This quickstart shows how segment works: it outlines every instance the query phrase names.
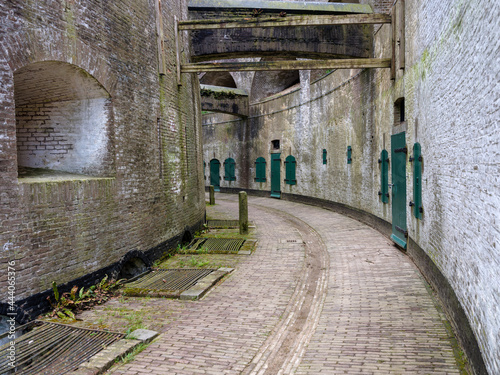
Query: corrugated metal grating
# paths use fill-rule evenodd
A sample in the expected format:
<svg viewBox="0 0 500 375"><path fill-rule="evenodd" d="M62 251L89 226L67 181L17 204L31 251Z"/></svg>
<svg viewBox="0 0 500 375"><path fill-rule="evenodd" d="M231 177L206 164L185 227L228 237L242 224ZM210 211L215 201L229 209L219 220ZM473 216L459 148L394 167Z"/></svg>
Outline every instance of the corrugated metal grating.
<svg viewBox="0 0 500 375"><path fill-rule="evenodd" d="M154 291L170 291L175 292L184 291L195 285L198 281L216 270L212 269L160 269L152 272L131 283L126 283L126 289L140 289Z"/></svg>
<svg viewBox="0 0 500 375"><path fill-rule="evenodd" d="M239 221L237 220L217 220L213 219L215 220L207 220L207 226L210 228L220 228L218 229L227 228L238 228L239 226Z"/></svg>
<svg viewBox="0 0 500 375"><path fill-rule="evenodd" d="M188 250L197 252L202 253L237 253L241 248L246 241L243 239L217 238L195 238L188 247Z"/></svg>
<svg viewBox="0 0 500 375"><path fill-rule="evenodd" d="M36 321L32 330L24 334L15 340L16 356L15 367L10 366L9 353L10 342L0 347L0 374L23 374L27 375L56 374L65 374L76 369L83 363L106 347L123 338L124 334L80 328L49 322Z"/></svg>

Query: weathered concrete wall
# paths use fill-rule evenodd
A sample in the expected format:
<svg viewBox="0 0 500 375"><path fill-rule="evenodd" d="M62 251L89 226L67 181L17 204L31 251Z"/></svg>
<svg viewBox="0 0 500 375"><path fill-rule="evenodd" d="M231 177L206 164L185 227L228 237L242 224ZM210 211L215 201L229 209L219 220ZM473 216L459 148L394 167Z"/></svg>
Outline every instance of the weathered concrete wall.
<svg viewBox="0 0 500 375"><path fill-rule="evenodd" d="M434 264L455 293L476 338L489 374L500 374L500 274L500 224L500 182L498 178L500 145L498 118L500 47L500 5L496 0L474 1L405 0L406 70L398 70L396 80L391 82L389 70L337 71L314 83L309 78L309 72L301 72L301 90L250 105L250 117L245 121L209 116L204 121L204 159L216 154L222 160L230 155L237 161L236 174L249 174L248 179L236 179L237 188L270 191L270 154L272 139L281 139L281 160L292 154L297 160L297 185L284 185L285 167L281 169L281 192L317 198L339 203L376 216L388 222L392 221L391 204L382 203L377 193L380 189L380 170L378 159L383 148L391 152L391 134L406 130L406 142L411 156L415 141L421 144L424 161L423 182L423 220L417 220L408 206L406 215L411 245L419 247ZM376 28L375 57L390 57L390 24ZM265 157L267 183L254 183L256 157ZM407 204L413 199L413 178L412 163L406 162ZM395 103L398 98L405 98L406 121L395 123ZM352 164L347 164L347 146L352 146ZM327 165L322 162L322 149L327 149ZM374 7L384 9L388 2L377 2ZM238 164L245 159L247 166Z"/></svg>
<svg viewBox="0 0 500 375"><path fill-rule="evenodd" d="M173 31L174 15L187 19L187 5L185 0L170 0L163 3L162 13L166 74L159 76L156 0L106 2L92 0L78 1L54 1L43 2L10 1L0 3L0 242L0 286L2 303L7 301L7 261L15 261L16 277L15 299L20 304L30 296L49 289L52 281L62 284L106 268L134 249L144 252L183 235L186 230L202 223L205 210L202 171L199 86L196 76L184 75L180 88L176 81ZM28 179L18 178L18 164L86 174L57 181L48 178ZM51 147L72 154L72 167L37 153L43 153ZM82 83L93 81L106 94L96 99ZM55 83L51 84L37 73L37 66L52 64L53 71L45 71ZM98 168L79 168L78 163L98 155ZM29 164L28 158L35 158L40 164ZM32 67L30 75L21 74ZM99 154L102 142L104 156ZM186 39L184 49L189 51Z"/></svg>

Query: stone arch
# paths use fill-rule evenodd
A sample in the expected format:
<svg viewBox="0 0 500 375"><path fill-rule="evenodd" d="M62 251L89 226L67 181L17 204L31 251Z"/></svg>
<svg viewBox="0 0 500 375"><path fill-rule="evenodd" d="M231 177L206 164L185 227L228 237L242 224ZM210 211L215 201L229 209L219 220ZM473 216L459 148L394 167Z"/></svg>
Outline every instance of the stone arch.
<svg viewBox="0 0 500 375"><path fill-rule="evenodd" d="M236 82L233 77L229 72L208 72L200 78L200 83L203 84L215 86L219 86L233 88L237 88Z"/></svg>
<svg viewBox="0 0 500 375"><path fill-rule="evenodd" d="M111 97L107 90L89 73L73 64L56 61L43 61L27 65L14 72L14 91L16 122L17 157L19 177L23 177L28 168L39 168L97 176L107 176L113 174L114 158L112 154L112 116Z"/></svg>
<svg viewBox="0 0 500 375"><path fill-rule="evenodd" d="M250 98L250 102L256 102L266 98L267 97L277 94L287 89L300 83L300 75L298 70L286 70L282 71L259 71L255 73L252 83ZM265 58L260 61L278 61L284 59L276 58Z"/></svg>
<svg viewBox="0 0 500 375"><path fill-rule="evenodd" d="M111 273L111 277L115 279L128 279L138 275L149 270L151 266L151 262L149 258L142 252L137 250L132 250L123 256L118 262Z"/></svg>

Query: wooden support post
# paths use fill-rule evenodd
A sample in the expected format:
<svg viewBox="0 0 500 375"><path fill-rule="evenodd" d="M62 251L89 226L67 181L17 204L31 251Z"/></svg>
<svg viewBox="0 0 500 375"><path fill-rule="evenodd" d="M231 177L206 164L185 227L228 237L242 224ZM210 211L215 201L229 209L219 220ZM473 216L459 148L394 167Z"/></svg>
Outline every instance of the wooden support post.
<svg viewBox="0 0 500 375"><path fill-rule="evenodd" d="M389 68L391 65L391 59L387 58L360 58L356 59L343 59L321 60L302 60L280 61L241 62L200 63L194 64L186 64L182 66L181 73L191 73L215 71L227 71L231 72L240 71L262 71L285 70L304 70L327 69L351 69L374 68Z"/></svg>
<svg viewBox="0 0 500 375"><path fill-rule="evenodd" d="M164 43L163 26L162 17L161 0L156 0L156 19L157 37L158 59L158 70L160 75L165 75L166 73L165 59L164 50Z"/></svg>
<svg viewBox="0 0 500 375"><path fill-rule="evenodd" d="M405 0L398 0L400 9L399 16L399 68L401 69L405 69Z"/></svg>
<svg viewBox="0 0 500 375"><path fill-rule="evenodd" d="M248 208L247 193L244 191L240 191L239 194L239 233L243 235L248 234Z"/></svg>
<svg viewBox="0 0 500 375"><path fill-rule="evenodd" d="M396 17L396 12L395 5L394 5L391 11L391 15L392 19L391 26L392 30L391 35L391 49L392 51L390 71L390 79L393 80L395 79L396 63L396 21L395 23Z"/></svg>
<svg viewBox="0 0 500 375"><path fill-rule="evenodd" d="M211 185L209 187L209 205L215 205L215 194L214 187L215 186Z"/></svg>
<svg viewBox="0 0 500 375"><path fill-rule="evenodd" d="M174 16L174 35L176 47L176 60L177 80L177 85L180 86L182 85L181 78L181 66L180 47L179 32L177 16Z"/></svg>

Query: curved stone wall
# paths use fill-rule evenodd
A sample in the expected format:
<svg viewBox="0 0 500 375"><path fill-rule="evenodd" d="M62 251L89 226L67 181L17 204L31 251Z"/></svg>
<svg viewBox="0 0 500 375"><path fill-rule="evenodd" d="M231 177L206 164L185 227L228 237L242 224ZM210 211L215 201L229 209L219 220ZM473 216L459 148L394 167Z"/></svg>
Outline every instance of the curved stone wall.
<svg viewBox="0 0 500 375"><path fill-rule="evenodd" d="M175 75L175 51L173 36L174 16L187 19L187 3L180 0L168 0L159 14L157 1L124 1L104 3L89 1L49 1L42 4L20 1L1 2L0 10L0 246L2 250L0 262L1 303L10 301L7 289L7 267L11 261L16 273L14 299L17 306L34 315L48 307L46 299L53 281L67 287L91 283L113 269L123 256L133 250L145 253L149 259L159 256L189 231L196 230L203 221L205 213L202 173L200 88L196 76L182 75L182 86L178 86ZM92 161L92 168L86 166L94 155L85 154L100 141L105 136L105 152L100 165ZM55 150L73 152L71 169L58 160ZM43 147L51 157L38 157L39 164L23 165ZM43 173L25 174L21 171L24 166L34 168L44 167ZM164 33L163 59L159 56L157 35Z"/></svg>
<svg viewBox="0 0 500 375"><path fill-rule="evenodd" d="M391 82L389 70L336 71L313 83L308 72L301 71L300 89L251 104L248 120L213 114L205 115L203 123L206 185L210 175L208 160L215 158L222 161L229 157L236 161L236 181L221 181L221 190L236 188L271 195L271 154L279 152L281 160L281 192L288 198L308 197L317 202L331 202L386 223L392 223L392 202L383 203L379 195L381 172L378 160L383 149L391 153L391 135L404 131L408 151L406 166L406 221L409 238L408 251L444 300L450 319L455 325L477 373L500 373L500 313L500 251L499 207L500 183L498 178L500 143L498 123L499 26L496 20L500 12L500 6L497 1L445 2L430 0L421 2L406 0L405 5L405 69L398 69L404 63L398 54L396 80ZM423 217L417 220L408 204L413 200L413 164L409 160L417 141L421 146L423 160L422 189ZM391 26L375 27L375 57L390 57ZM291 154L296 158L296 185L286 184L285 158ZM255 182L255 161L259 156L266 159L266 182ZM273 140L280 140L279 149L274 149ZM350 145L352 161L347 162ZM322 159L326 149L326 164Z"/></svg>

